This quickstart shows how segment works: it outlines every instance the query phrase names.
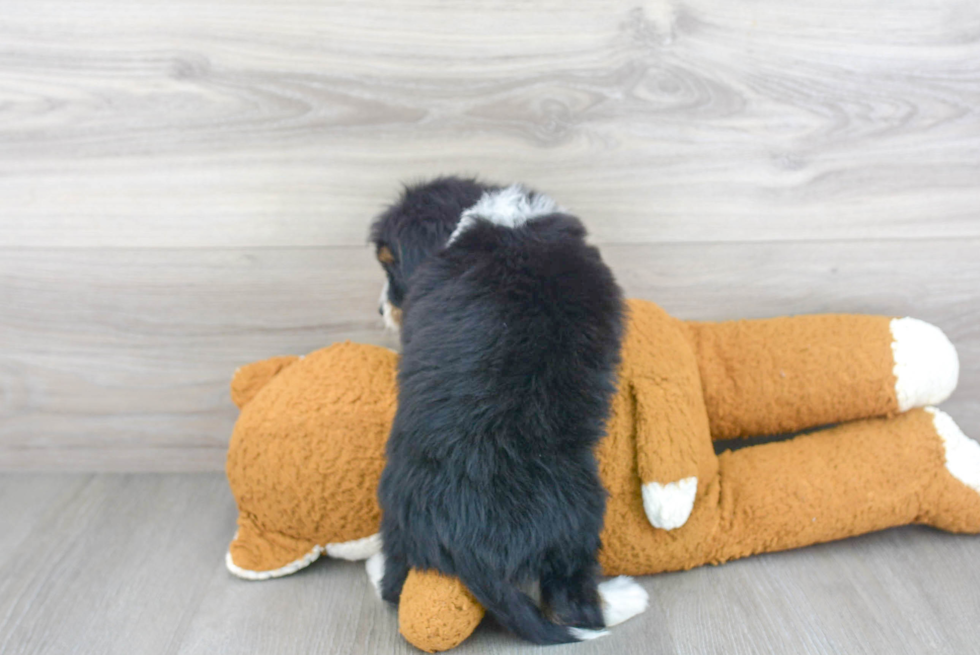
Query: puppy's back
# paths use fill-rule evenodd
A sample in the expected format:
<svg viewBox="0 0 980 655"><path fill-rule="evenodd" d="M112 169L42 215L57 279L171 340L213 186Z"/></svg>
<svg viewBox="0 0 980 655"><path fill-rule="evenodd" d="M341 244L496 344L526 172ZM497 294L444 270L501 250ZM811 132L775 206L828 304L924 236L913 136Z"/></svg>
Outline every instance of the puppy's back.
<svg viewBox="0 0 980 655"><path fill-rule="evenodd" d="M475 219L447 247L415 272L405 307L399 380L399 404L388 445L388 462L379 487L386 554L397 554L406 565L459 576L480 602L508 628L535 643L560 643L578 640L586 633L549 621L516 584L541 578L547 570L591 570L598 550L606 500L592 452L603 431L615 382L623 317L621 293L597 250L584 242L585 230L576 218L557 212L511 227Z"/></svg>
<svg viewBox="0 0 980 655"><path fill-rule="evenodd" d="M591 447L601 435L615 381L623 317L621 293L597 249L585 243L585 229L577 218L558 213L537 218L515 228L478 220L416 274L406 306L400 386L404 400L423 399L429 419L459 434L484 435L499 443L505 441L542 448L564 448L576 443ZM459 408L479 409L474 415Z"/></svg>

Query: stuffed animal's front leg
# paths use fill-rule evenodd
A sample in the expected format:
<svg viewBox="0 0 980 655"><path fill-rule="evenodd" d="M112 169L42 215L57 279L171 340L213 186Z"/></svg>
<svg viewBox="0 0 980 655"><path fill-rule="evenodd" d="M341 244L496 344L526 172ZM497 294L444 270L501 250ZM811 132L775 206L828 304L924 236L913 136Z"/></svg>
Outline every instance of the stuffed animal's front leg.
<svg viewBox="0 0 980 655"><path fill-rule="evenodd" d="M634 396L637 460L644 510L649 521L654 527L671 530L681 527L689 517L697 497L699 480L703 482L714 478L717 468L717 460L712 447L705 410L699 394L683 389L683 383L676 380L643 378L633 380L631 384Z"/></svg>
<svg viewBox="0 0 980 655"><path fill-rule="evenodd" d="M623 363L620 374L620 390L613 402L613 412L608 425L608 434L635 434L637 470L642 486L643 507L649 522L656 528L673 531L687 522L700 489L716 476L717 461L712 445L695 354L683 331L684 325L653 304L632 301L630 305L632 318L623 345ZM617 490L612 493L636 493L631 490Z"/></svg>
<svg viewBox="0 0 980 655"><path fill-rule="evenodd" d="M959 367L955 348L938 328L916 319L853 315L814 315L716 323L686 323L687 333L696 352L713 437L717 439L794 432L813 427L870 417L891 415L944 401L956 387Z"/></svg>

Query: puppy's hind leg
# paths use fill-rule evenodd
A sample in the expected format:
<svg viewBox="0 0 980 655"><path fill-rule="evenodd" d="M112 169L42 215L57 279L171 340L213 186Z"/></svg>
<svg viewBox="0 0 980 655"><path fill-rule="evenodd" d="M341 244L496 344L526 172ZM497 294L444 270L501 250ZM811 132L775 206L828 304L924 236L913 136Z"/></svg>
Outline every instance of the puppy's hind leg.
<svg viewBox="0 0 980 655"><path fill-rule="evenodd" d="M564 563L554 563L547 565L540 579L541 599L546 612L555 623L579 628L600 629L606 626L603 616L601 600L597 585L597 567L594 561L586 560L576 565L569 566Z"/></svg>
<svg viewBox="0 0 980 655"><path fill-rule="evenodd" d="M381 598L388 602L397 604L409 572L409 567L403 558L391 555L387 556L383 553L379 553L368 560L367 569L370 578Z"/></svg>
<svg viewBox="0 0 980 655"><path fill-rule="evenodd" d="M382 518L381 532L382 546L382 551L369 559L366 565L368 576L382 600L392 603L397 604L410 569L406 555L405 544L401 530L393 522L385 521L386 515Z"/></svg>

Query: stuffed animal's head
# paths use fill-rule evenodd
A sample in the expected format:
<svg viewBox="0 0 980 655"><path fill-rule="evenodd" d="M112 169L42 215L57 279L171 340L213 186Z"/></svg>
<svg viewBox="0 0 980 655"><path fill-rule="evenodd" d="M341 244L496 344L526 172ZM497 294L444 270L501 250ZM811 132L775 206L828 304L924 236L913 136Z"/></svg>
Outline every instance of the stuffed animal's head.
<svg viewBox="0 0 980 655"><path fill-rule="evenodd" d="M254 363L237 371L232 383L232 398L242 409L230 442L226 471L239 511L238 532L227 555L228 570L248 579L262 579L289 574L307 565L322 554L347 559L365 559L380 548L377 530L381 518L375 492L384 464L384 447L396 407L395 373L398 355L383 348L346 342L317 351L303 358L281 357Z"/></svg>

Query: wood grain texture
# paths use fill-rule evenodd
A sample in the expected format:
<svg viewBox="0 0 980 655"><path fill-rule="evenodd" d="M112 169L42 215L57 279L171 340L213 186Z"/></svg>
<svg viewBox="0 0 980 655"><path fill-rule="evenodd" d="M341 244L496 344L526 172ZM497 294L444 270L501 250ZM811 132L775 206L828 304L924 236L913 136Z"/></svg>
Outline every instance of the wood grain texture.
<svg viewBox="0 0 980 655"><path fill-rule="evenodd" d="M417 652L398 635L395 613L374 596L361 564L324 559L294 576L266 582L242 582L224 571L223 556L234 529L235 508L222 475L5 475L0 480L0 510L8 497L18 497L25 513L39 518L15 549L0 550L0 651L8 655L52 655L70 652L80 655L188 655L226 653L408 654ZM599 641L546 649L552 654L693 655L703 653L824 655L828 653L918 655L927 653L960 654L976 652L980 629L975 619L980 602L980 539L911 526L783 553L754 557L720 566L640 578L651 597L651 608ZM487 621L455 652L500 655L541 652Z"/></svg>
<svg viewBox="0 0 980 655"><path fill-rule="evenodd" d="M828 311L910 314L941 325L958 347L962 362L961 387L945 407L971 437L980 435L980 6L975 0L891 1L558 0L478 3L226 0L165 2L9 0L0 21L0 469L219 470L236 413L226 394L229 376L242 363L283 353L303 353L342 339L394 346L375 313L380 276L365 243L368 220L397 192L397 182L450 171L531 183L583 217L629 295L655 300L679 317L717 319ZM228 576L221 561L234 529L235 507L222 475L33 475L2 473L0 477L0 653L9 654L413 653L397 633L394 613L374 598L360 565L326 560L289 579L251 584ZM598 642L548 650L549 654L971 653L980 641L980 540L904 527L842 542L641 580L651 594L651 609ZM486 622L458 653L538 652Z"/></svg>
<svg viewBox="0 0 980 655"><path fill-rule="evenodd" d="M554 194L568 207L593 220L593 233L601 243L948 237L980 237L980 6L973 0L775 2L732 3L721 0L565 0L447 4L420 0L373 4L306 0L193 2L22 0L5 3L0 44L0 247L236 247L361 245L367 220L392 196L395 182L440 172L477 172L499 181L523 180Z"/></svg>
<svg viewBox="0 0 980 655"><path fill-rule="evenodd" d="M227 400L227 380L237 365L270 355L308 351L345 338L391 346L374 313L378 276L364 243L369 219L395 194L398 181L441 172L468 172L538 185L584 218L630 295L655 299L680 316L712 319L826 310L913 314L944 326L960 348L964 365L962 388L948 408L971 434L980 434L977 246L980 234L980 6L971 0L786 3L708 0L495 2L466 7L417 0L395 3L229 0L208 3L40 0L5 3L0 45L0 467L96 470L192 470L220 468L235 412Z"/></svg>
<svg viewBox="0 0 980 655"><path fill-rule="evenodd" d="M7 474L4 483L34 515L43 517L15 550L7 553L0 566L0 653L22 654L78 652L116 654L175 651L210 581L222 567L220 554L234 525L233 506L224 477L96 476L47 477L48 484L79 486L75 494L46 502L32 493L36 478Z"/></svg>
<svg viewBox="0 0 980 655"><path fill-rule="evenodd" d="M0 350L0 468L99 470L221 470L228 437L237 414L227 395L230 376L239 365L279 354L302 354L344 339L395 347L398 339L382 329L375 305L382 276L368 248L244 249L6 251L0 266L0 343L11 345ZM603 251L628 295L656 301L677 317L715 320L820 312L844 312L915 316L942 326L958 348L962 366L960 387L945 407L971 437L980 434L980 239L956 240L606 246Z"/></svg>
<svg viewBox="0 0 980 655"><path fill-rule="evenodd" d="M0 475L0 536L0 564L6 561L9 554L17 550L37 526L50 518L45 512L50 509L60 511L61 506L80 491L88 479L86 476L72 476L36 475L28 477L9 475Z"/></svg>

